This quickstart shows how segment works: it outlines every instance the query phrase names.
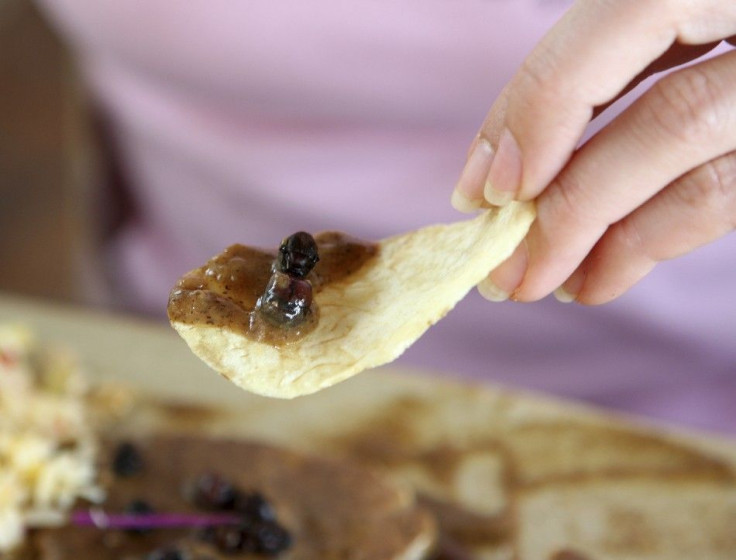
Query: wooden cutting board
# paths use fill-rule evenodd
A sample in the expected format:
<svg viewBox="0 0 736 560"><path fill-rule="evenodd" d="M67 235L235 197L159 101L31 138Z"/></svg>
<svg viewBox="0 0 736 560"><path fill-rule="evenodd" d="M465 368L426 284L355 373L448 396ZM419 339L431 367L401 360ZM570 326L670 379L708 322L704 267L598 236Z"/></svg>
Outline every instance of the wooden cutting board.
<svg viewBox="0 0 736 560"><path fill-rule="evenodd" d="M439 516L444 535L478 558L548 560L564 549L599 559L736 559L736 441L670 429L577 404L493 387L452 382L421 372L402 371L389 367L367 372L323 392L289 401L273 400L244 393L203 365L169 327L122 316L101 314L0 294L0 321L29 325L43 340L64 345L76 352L93 380L122 382L141 391L138 405L123 429L136 435L149 430L208 434L214 437L249 437L314 453L343 456L381 470L418 491L423 501Z"/></svg>

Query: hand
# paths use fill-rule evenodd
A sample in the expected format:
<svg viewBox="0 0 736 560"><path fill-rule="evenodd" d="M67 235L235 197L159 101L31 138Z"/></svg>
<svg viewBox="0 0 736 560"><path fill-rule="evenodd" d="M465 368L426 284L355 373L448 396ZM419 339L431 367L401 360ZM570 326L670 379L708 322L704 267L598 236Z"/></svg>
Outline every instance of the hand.
<svg viewBox="0 0 736 560"><path fill-rule="evenodd" d="M680 256L733 230L736 225L736 51L730 51L666 75L583 146L577 147L591 118L646 77L700 57L725 39L736 45L736 2L729 0L578 0L537 46L492 107L474 143L452 199L461 211L479 207L482 202L501 205L512 199L536 199L538 217L520 248L478 287L490 299L538 300L554 290L559 299L597 305L618 297L648 273L660 261Z"/></svg>

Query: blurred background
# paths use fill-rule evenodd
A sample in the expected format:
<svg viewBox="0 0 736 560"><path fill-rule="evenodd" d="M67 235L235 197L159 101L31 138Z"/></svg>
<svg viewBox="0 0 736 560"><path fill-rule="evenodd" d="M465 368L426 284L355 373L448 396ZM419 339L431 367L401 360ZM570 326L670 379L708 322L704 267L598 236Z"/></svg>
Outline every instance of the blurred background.
<svg viewBox="0 0 736 560"><path fill-rule="evenodd" d="M0 0L0 292L146 312L163 320L164 297L179 275L238 238L266 246L285 231L339 229L370 239L457 216L447 203L469 139L487 108L489 92L500 91L527 52L567 5L538 0L474 3L461 22L446 27L443 1L431 12L423 2L404 23L416 32L406 35L396 3L385 1L358 33L324 34L321 25L357 21L339 0L327 3L313 27L294 17L294 29L284 27L279 4L259 2L261 18L244 19L255 33L243 33L242 22L223 12L206 28L224 41L209 42L207 33L192 42L189 28L210 5L186 11L170 35L156 33L170 13L163 1L146 32L138 33L139 9L146 2L100 4L94 0L68 2L70 18L90 16L79 24L102 42L118 37L105 64L84 66L96 80L99 107L109 98L107 118L86 99L70 57L30 0ZM542 391L693 426L734 431L736 391L736 315L730 254L733 236L665 264L621 299L601 307L563 306L551 298L529 307L507 303L488 308L474 292L402 357L401 365ZM146 214L121 195L125 183L154 194L144 197L156 210ZM239 49L251 54L241 63L249 72L233 71L228 56ZM123 135L110 135L110 114L132 123ZM626 98L589 128L592 134L641 90ZM289 48L276 49L271 60L258 55L270 45L299 45L297 59ZM141 172L137 182L115 167L128 145L128 173ZM483 13L492 11L496 17L499 33L487 33ZM478 75L479 61L491 52L495 71ZM130 69L114 67L130 46ZM288 9L313 10L294 0Z"/></svg>
<svg viewBox="0 0 736 560"><path fill-rule="evenodd" d="M89 133L89 119L71 61L60 42L29 0L0 0L0 290L70 302L81 302L83 291L91 288L80 272L90 253L88 232L91 226L85 210L94 198L90 187L96 164Z"/></svg>

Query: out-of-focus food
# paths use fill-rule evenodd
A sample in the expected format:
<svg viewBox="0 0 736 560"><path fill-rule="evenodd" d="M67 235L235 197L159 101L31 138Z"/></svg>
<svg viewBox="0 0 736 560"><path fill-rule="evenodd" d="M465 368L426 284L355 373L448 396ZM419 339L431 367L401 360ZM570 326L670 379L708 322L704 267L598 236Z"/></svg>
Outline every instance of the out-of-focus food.
<svg viewBox="0 0 736 560"><path fill-rule="evenodd" d="M26 524L60 517L78 500L100 501L104 496L96 477L96 437L89 418L86 383L79 366L71 353L39 346L31 331L18 326L0 325L0 555L16 547L23 540Z"/></svg>

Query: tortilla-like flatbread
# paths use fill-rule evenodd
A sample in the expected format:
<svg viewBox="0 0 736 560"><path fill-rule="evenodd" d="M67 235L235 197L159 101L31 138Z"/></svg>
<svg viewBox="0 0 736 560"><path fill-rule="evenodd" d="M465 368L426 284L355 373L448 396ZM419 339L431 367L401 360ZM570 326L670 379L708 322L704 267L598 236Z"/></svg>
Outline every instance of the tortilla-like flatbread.
<svg viewBox="0 0 736 560"><path fill-rule="evenodd" d="M134 500L144 499L158 511L200 515L207 511L191 503L185 490L200 475L212 472L245 492L258 492L266 498L278 523L291 535L291 544L277 556L250 552L237 546L226 547L197 537L190 528L151 529L137 533L66 526L37 531L33 538L37 553L34 560L140 560L158 558L152 551L164 547L174 547L182 552L180 558L195 560L253 560L271 558L282 560L340 560L353 557L363 560L422 560L428 558L435 545L437 534L436 525L431 515L416 503L409 487L389 481L379 472L363 468L351 462L313 456L254 441L231 439L210 439L196 435L178 436L159 435L131 440L141 459L140 472L118 477L105 461L114 454L119 441L106 442L102 463L109 480L103 510L114 513L126 511Z"/></svg>
<svg viewBox="0 0 736 560"><path fill-rule="evenodd" d="M446 225L436 225L380 241L377 256L344 280L327 285L314 296L319 309L319 322L314 330L296 342L280 348L255 341L218 325L171 323L194 353L211 367L245 390L270 397L289 398L312 393L344 380L364 370L392 361L444 315L492 270L508 257L522 240L535 217L534 204L514 202L503 208L490 210L473 219Z"/></svg>

